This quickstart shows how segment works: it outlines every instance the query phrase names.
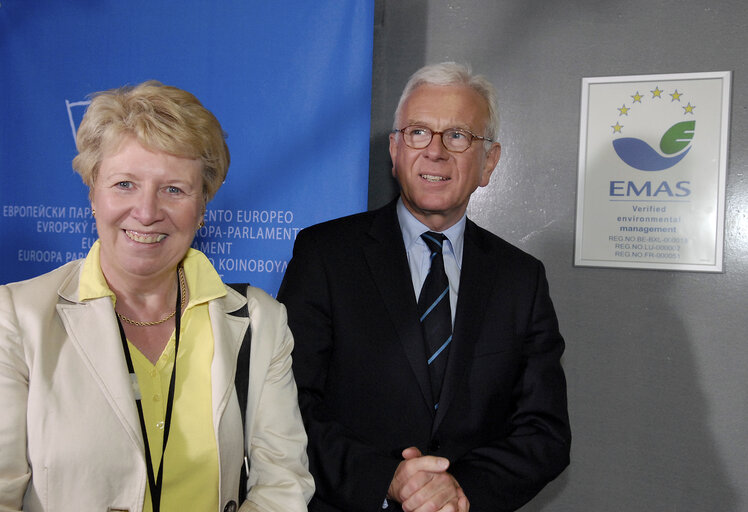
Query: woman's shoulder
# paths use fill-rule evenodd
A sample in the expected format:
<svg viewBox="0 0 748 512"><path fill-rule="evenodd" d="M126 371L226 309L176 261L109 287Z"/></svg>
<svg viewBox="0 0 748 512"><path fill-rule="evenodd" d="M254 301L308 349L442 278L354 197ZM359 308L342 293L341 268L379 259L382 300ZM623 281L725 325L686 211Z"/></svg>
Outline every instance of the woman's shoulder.
<svg viewBox="0 0 748 512"><path fill-rule="evenodd" d="M286 318L284 306L268 293L262 289L248 284L246 296L247 296L249 310L262 313L267 319L271 316Z"/></svg>
<svg viewBox="0 0 748 512"><path fill-rule="evenodd" d="M262 304L270 306L279 305L276 299L275 299L268 293L262 289L248 284L247 287L247 298L256 300Z"/></svg>
<svg viewBox="0 0 748 512"><path fill-rule="evenodd" d="M77 279L84 260L80 259L69 262L44 274L35 277L20 281L12 282L2 286L3 289L14 297L19 299L26 298L38 301L43 300L44 293L49 292L51 296L56 297L58 291L73 280L76 280L72 283L77 290Z"/></svg>
<svg viewBox="0 0 748 512"><path fill-rule="evenodd" d="M262 289L251 285L247 283L233 284L226 283L227 295L224 303L227 311L239 310L244 304L244 300L238 298L241 296L246 299L247 308L251 311L256 310L269 311L281 311L282 305L268 293Z"/></svg>
<svg viewBox="0 0 748 512"><path fill-rule="evenodd" d="M77 294L77 286L80 261L71 262L49 272L33 278L0 286L0 323L3 329L20 330L30 329L30 332L39 332L50 325L49 320L55 316L55 308L60 302L60 295L67 296L66 300L74 299ZM66 290L75 290L66 294Z"/></svg>

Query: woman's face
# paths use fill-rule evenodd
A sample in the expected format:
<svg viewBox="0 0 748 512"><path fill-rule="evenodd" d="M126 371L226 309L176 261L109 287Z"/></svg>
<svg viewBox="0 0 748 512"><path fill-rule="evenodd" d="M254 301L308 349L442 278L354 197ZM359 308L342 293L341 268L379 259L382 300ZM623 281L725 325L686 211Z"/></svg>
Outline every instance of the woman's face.
<svg viewBox="0 0 748 512"><path fill-rule="evenodd" d="M150 151L144 147L133 137L127 137L104 154L91 195L91 202L95 213L97 230L101 244L100 256L102 270L107 278L159 277L172 272L190 247L204 211L203 186L200 160L178 157L167 153Z"/></svg>

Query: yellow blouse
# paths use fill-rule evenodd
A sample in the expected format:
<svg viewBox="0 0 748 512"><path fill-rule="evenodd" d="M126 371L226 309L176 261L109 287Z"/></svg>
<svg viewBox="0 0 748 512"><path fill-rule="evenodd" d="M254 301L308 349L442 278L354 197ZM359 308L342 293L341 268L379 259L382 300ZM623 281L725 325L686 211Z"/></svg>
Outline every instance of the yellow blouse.
<svg viewBox="0 0 748 512"><path fill-rule="evenodd" d="M189 301L183 314L171 425L164 466L161 505L161 510L196 510L205 511L218 509L219 472L216 439L214 430L211 394L211 364L213 359L214 343L207 302L227 293L219 276L204 254L190 248L183 261L187 286L189 290ZM174 363L175 337L174 332L155 366L133 345L127 342L142 397L141 401L155 476L158 472L163 444L164 423L169 384ZM99 241L91 249L84 263L79 288L80 300L111 296L114 305L116 298L108 286L101 270L99 259ZM144 512L152 512L150 489L146 483Z"/></svg>

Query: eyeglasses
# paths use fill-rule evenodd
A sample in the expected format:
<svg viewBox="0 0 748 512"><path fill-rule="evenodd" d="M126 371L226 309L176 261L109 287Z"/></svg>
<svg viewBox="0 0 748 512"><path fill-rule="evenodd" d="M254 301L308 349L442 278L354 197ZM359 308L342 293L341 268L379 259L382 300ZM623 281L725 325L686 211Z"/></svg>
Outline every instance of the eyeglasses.
<svg viewBox="0 0 748 512"><path fill-rule="evenodd" d="M455 153L461 153L469 149L473 141L477 140L489 142L495 142L487 137L478 136L467 130L458 128L452 128L442 131L434 131L426 127L415 125L411 125L404 128L392 130L392 133L402 133L405 144L409 147L415 149L423 149L430 145L433 136L437 134L441 136L442 145L449 151Z"/></svg>

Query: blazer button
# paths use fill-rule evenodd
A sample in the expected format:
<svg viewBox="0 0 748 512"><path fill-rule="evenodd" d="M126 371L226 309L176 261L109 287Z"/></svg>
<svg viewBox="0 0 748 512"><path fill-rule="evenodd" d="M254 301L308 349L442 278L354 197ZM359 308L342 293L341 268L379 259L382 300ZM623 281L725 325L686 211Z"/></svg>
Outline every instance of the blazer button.
<svg viewBox="0 0 748 512"><path fill-rule="evenodd" d="M224 512L236 512L237 510L237 504L235 501L231 500L226 504L224 508Z"/></svg>

